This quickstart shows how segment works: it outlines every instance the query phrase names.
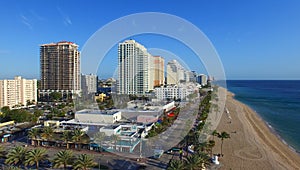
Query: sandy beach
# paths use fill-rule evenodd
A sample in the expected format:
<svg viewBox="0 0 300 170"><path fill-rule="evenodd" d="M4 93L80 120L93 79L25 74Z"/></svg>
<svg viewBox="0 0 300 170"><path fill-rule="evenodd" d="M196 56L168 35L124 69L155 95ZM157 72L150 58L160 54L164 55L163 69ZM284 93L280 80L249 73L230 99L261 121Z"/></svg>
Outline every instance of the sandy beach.
<svg viewBox="0 0 300 170"><path fill-rule="evenodd" d="M233 98L233 93L227 92L226 106L229 111L229 115L225 112L222 116L220 123L217 128L218 131L225 131L229 133L231 137L230 139L225 139L223 146L223 157L219 158L220 164L219 169L254 169L258 170L263 169L300 169L300 156L293 151L276 136L259 116L250 108L244 104L234 99ZM216 139L216 145L214 148L214 153L220 153L220 140Z"/></svg>

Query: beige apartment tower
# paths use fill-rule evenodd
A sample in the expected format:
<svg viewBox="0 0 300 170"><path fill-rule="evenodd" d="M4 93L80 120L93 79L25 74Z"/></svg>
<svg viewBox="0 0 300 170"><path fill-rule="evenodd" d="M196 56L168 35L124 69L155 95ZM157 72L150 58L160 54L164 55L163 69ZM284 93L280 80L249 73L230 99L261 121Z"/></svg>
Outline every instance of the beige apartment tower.
<svg viewBox="0 0 300 170"><path fill-rule="evenodd" d="M19 76L18 76L11 80L0 80L0 108L5 107L3 106L8 106L11 108L15 107L25 106L28 104L35 104L37 101L37 81L36 79L28 80L24 79Z"/></svg>
<svg viewBox="0 0 300 170"><path fill-rule="evenodd" d="M55 91L60 93L67 94L73 93L79 94L81 88L80 87L80 54L78 50L78 45L72 42L63 41L56 43L44 44L40 46L40 68L41 74L40 95L47 94Z"/></svg>
<svg viewBox="0 0 300 170"><path fill-rule="evenodd" d="M153 85L155 87L159 86L164 85L164 58L163 58L160 56L153 56L153 82L154 80Z"/></svg>

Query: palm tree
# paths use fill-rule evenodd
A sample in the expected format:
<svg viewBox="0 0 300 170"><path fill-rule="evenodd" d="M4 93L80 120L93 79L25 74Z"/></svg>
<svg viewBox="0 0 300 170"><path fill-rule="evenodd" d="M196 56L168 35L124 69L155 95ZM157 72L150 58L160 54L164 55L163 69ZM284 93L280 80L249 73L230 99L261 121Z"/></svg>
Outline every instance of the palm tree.
<svg viewBox="0 0 300 170"><path fill-rule="evenodd" d="M201 159L199 159L197 154L193 154L195 155L191 155L187 157L186 164L186 169L191 170L196 170L200 169L201 165L202 167L200 160Z"/></svg>
<svg viewBox="0 0 300 170"><path fill-rule="evenodd" d="M208 154L201 152L199 153L197 154L199 155L197 155L200 160L202 168L204 168L210 165L210 158Z"/></svg>
<svg viewBox="0 0 300 170"><path fill-rule="evenodd" d="M215 136L219 136L219 132L218 134L217 130L214 130L212 133L213 137L213 141L214 139Z"/></svg>
<svg viewBox="0 0 300 170"><path fill-rule="evenodd" d="M1 144L0 147L0 158L5 158L6 156L6 152L3 146Z"/></svg>
<svg viewBox="0 0 300 170"><path fill-rule="evenodd" d="M8 166L10 167L3 169L6 170L22 170L20 168L13 166Z"/></svg>
<svg viewBox="0 0 300 170"><path fill-rule="evenodd" d="M94 137L94 142L100 145L100 147L102 147L102 143L105 138L105 136L106 136L104 132L99 132L95 134Z"/></svg>
<svg viewBox="0 0 300 170"><path fill-rule="evenodd" d="M68 150L69 148L69 143L68 143L71 137L70 138L71 135L69 131L64 131L62 136L62 140L66 143L67 147Z"/></svg>
<svg viewBox="0 0 300 170"><path fill-rule="evenodd" d="M185 166L183 162L180 160L172 160L170 163L168 168L166 169L169 170L184 170Z"/></svg>
<svg viewBox="0 0 300 170"><path fill-rule="evenodd" d="M31 129L28 133L28 136L31 140L32 145L36 146L36 141L34 141L38 139L40 134L38 129L36 128ZM39 146L39 141L37 141L38 143Z"/></svg>
<svg viewBox="0 0 300 170"><path fill-rule="evenodd" d="M223 156L222 152L223 140L229 138L230 138L230 136L227 132L223 131L224 132L220 132L222 133L217 136L221 139L221 155Z"/></svg>
<svg viewBox="0 0 300 170"><path fill-rule="evenodd" d="M206 147L207 147L208 143L206 142L201 142L203 143L198 143L196 146L196 150L199 152L203 152Z"/></svg>
<svg viewBox="0 0 300 170"><path fill-rule="evenodd" d="M75 129L73 132L73 136L72 139L75 143L76 145L77 143L78 147L76 148L79 148L79 142L82 140L82 136L85 134L79 129Z"/></svg>
<svg viewBox="0 0 300 170"><path fill-rule="evenodd" d="M191 155L187 157L186 166L187 164L186 169L191 170L196 170L204 168L209 164L209 156L205 153L199 152L201 153L197 154Z"/></svg>
<svg viewBox="0 0 300 170"><path fill-rule="evenodd" d="M121 139L120 138L118 135L113 134L112 136L111 134L111 138L114 142L115 147L114 148L116 152L117 149L117 141Z"/></svg>
<svg viewBox="0 0 300 170"><path fill-rule="evenodd" d="M54 168L57 168L61 166L62 164L65 170L68 167L66 166L71 164L73 159L73 155L72 151L66 150L62 150L64 151L60 151L58 152L53 160L54 166Z"/></svg>
<svg viewBox="0 0 300 170"><path fill-rule="evenodd" d="M213 152L213 148L215 145L215 141L213 140L209 140L208 145L207 145L210 150L210 155L212 158Z"/></svg>
<svg viewBox="0 0 300 170"><path fill-rule="evenodd" d="M20 166L24 163L25 158L27 150L24 147L18 146L16 147L11 150L10 151L7 155L7 159L5 161L6 164Z"/></svg>
<svg viewBox="0 0 300 170"><path fill-rule="evenodd" d="M89 168L94 166L97 163L95 163L93 158L89 155L85 154L80 154L82 155L79 155L74 163L74 164L73 168L76 169L85 170L89 169Z"/></svg>
<svg viewBox="0 0 300 170"><path fill-rule="evenodd" d="M46 139L46 140L50 139L53 135L53 133L54 133L52 128L48 126L47 126L43 128L42 138Z"/></svg>
<svg viewBox="0 0 300 170"><path fill-rule="evenodd" d="M31 165L31 166L35 164L36 165L36 169L39 169L39 162L45 160L46 160L46 151L45 149L37 148L36 149L30 150L26 155L26 163L27 165Z"/></svg>

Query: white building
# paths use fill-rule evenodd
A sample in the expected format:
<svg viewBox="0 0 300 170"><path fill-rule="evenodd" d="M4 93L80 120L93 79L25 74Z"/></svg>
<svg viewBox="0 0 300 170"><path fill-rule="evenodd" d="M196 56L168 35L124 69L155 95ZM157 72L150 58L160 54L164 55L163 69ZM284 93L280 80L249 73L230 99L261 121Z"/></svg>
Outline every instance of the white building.
<svg viewBox="0 0 300 170"><path fill-rule="evenodd" d="M121 112L119 111L105 111L95 110L83 109L85 110L77 111L75 114L75 121L85 123L97 123L108 124L112 124L116 122L121 120Z"/></svg>
<svg viewBox="0 0 300 170"><path fill-rule="evenodd" d="M154 89L156 97L158 100L175 99L179 99L183 100L187 98L186 97L198 91L198 87L193 83L181 83L181 84L177 86L178 85L169 85L165 87L164 86L158 87Z"/></svg>
<svg viewBox="0 0 300 170"><path fill-rule="evenodd" d="M92 94L97 92L97 82L98 80L97 75L92 74L86 75L82 74L81 77L81 89L84 94Z"/></svg>
<svg viewBox="0 0 300 170"><path fill-rule="evenodd" d="M188 75L189 76L184 68L179 62L175 60L172 60L167 63L167 84L172 85L177 85L182 82L187 82L185 81L189 79Z"/></svg>
<svg viewBox="0 0 300 170"><path fill-rule="evenodd" d="M158 100L174 99L185 99L188 94L189 96L188 90L185 88L174 85L173 86L169 85L170 86L164 87L163 86L155 88L155 94Z"/></svg>
<svg viewBox="0 0 300 170"><path fill-rule="evenodd" d="M19 76L18 76L11 80L0 80L0 108L5 107L3 106L8 106L11 108L14 106L18 105L22 105L26 106L28 102L32 103L36 103L37 101L37 81L36 79L28 80L24 79Z"/></svg>
<svg viewBox="0 0 300 170"><path fill-rule="evenodd" d="M119 94L131 94L142 95L146 94L149 90L150 85L150 81L149 70L150 70L149 65L151 55L148 53L146 48L142 45L133 40L127 40L122 43L119 43L118 50L118 73L117 90Z"/></svg>

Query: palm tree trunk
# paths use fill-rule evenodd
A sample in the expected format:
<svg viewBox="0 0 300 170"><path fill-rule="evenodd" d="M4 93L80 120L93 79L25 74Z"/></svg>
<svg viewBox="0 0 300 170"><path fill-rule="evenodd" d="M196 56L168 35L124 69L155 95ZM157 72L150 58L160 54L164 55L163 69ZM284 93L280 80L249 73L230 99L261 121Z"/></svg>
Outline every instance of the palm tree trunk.
<svg viewBox="0 0 300 170"><path fill-rule="evenodd" d="M223 139L221 142L221 157L223 155L222 152L222 151Z"/></svg>
<svg viewBox="0 0 300 170"><path fill-rule="evenodd" d="M37 170L39 169L39 161L36 161L36 166Z"/></svg>
<svg viewBox="0 0 300 170"><path fill-rule="evenodd" d="M66 170L66 163L64 163L64 170Z"/></svg>

